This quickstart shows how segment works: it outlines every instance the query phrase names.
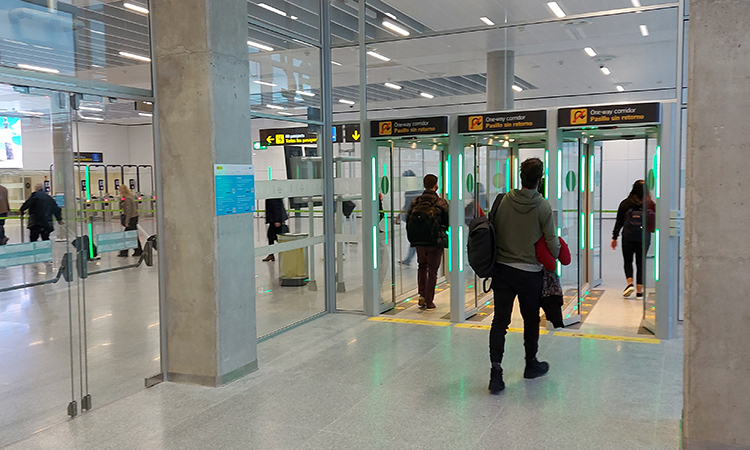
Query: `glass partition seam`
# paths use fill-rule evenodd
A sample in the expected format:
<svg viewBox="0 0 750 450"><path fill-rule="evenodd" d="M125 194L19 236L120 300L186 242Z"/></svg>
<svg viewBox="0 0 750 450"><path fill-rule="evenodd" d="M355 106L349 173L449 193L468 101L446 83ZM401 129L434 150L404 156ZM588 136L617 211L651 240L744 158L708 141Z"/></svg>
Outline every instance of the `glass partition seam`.
<svg viewBox="0 0 750 450"><path fill-rule="evenodd" d="M333 122L332 99L332 64L330 22L330 0L320 0L321 60L322 115L324 124L321 134L323 140L322 147L323 160L324 194L324 232L327 237L324 244L325 266L324 278L325 282L325 309L328 313L335 311L336 304L335 241L336 237L334 208L331 207L331 202L335 200L334 178L335 172L333 154L333 133L332 126Z"/></svg>
<svg viewBox="0 0 750 450"><path fill-rule="evenodd" d="M293 117L282 117L275 115L271 114L267 114L260 112L254 111L250 113L250 118L256 118L269 119L277 121L292 122L300 123L310 125L314 125L323 126L325 122L312 120Z"/></svg>
<svg viewBox="0 0 750 450"><path fill-rule="evenodd" d="M408 37L392 37L366 40L366 44L371 45L378 44L413 40L425 38L439 37L495 30L505 30L513 28L554 23L566 23L573 21L630 14L638 14L646 12L674 9L679 9L680 2L668 3L616 9L609 10L567 15L563 18L543 18L525 21L507 22L490 26L475 26L442 31L428 32L412 35ZM356 47L356 45L350 44L335 44L331 48L347 48Z"/></svg>

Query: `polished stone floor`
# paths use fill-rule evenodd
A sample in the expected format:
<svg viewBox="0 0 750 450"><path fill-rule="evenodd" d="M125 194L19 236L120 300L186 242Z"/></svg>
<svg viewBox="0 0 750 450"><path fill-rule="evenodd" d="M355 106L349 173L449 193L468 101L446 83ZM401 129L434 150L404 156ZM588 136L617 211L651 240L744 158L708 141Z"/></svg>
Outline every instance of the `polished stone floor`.
<svg viewBox="0 0 750 450"><path fill-rule="evenodd" d="M682 340L666 341L658 344L582 339L551 334L540 337L540 357L550 362L552 369L547 377L531 381L522 379L522 335L509 333L505 365L507 389L499 396L488 395L487 330L480 330L369 321L359 315L339 314L326 316L259 345L260 371L219 389L164 383L88 412L78 418L44 430L7 448L16 449L379 449L678 449L682 398Z"/></svg>

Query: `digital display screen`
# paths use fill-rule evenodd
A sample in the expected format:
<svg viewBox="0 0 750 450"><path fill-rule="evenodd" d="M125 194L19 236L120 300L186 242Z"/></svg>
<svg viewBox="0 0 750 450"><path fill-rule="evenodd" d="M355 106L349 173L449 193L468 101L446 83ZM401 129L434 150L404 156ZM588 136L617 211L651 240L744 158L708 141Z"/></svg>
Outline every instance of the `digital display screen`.
<svg viewBox="0 0 750 450"><path fill-rule="evenodd" d="M21 119L16 117L6 117L0 116L0 168L23 168L22 134L21 125Z"/></svg>

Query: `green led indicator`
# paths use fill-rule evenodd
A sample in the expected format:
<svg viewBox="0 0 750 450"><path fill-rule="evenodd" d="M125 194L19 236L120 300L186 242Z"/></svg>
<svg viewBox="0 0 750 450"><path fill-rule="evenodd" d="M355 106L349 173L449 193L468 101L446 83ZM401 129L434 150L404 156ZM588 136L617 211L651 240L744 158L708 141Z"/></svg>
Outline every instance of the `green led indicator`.
<svg viewBox="0 0 750 450"><path fill-rule="evenodd" d="M558 148L557 169L558 172L557 177L557 196L559 200L562 199L562 187L563 183L562 166L562 150Z"/></svg>
<svg viewBox="0 0 750 450"><path fill-rule="evenodd" d="M520 178L520 166L519 159L518 157L514 157L514 189L518 189L518 186Z"/></svg>
<svg viewBox="0 0 750 450"><path fill-rule="evenodd" d="M654 165L655 181L656 179L655 186L655 195L658 200L660 197L660 173L661 147L657 145L656 152L654 159Z"/></svg>
<svg viewBox="0 0 750 450"><path fill-rule="evenodd" d="M589 174L589 180L590 192L593 193L595 188L595 181L594 177L595 169L595 159L594 155L590 155Z"/></svg>
<svg viewBox="0 0 750 450"><path fill-rule="evenodd" d="M86 197L88 203L91 200L90 189L90 180L89 167L88 164L85 168L86 189Z"/></svg>
<svg viewBox="0 0 750 450"><path fill-rule="evenodd" d="M445 194L449 202L451 199L451 175L450 171L451 165L451 155L448 155L448 158L445 163Z"/></svg>
<svg viewBox="0 0 750 450"><path fill-rule="evenodd" d="M385 241L386 246L388 243L388 216L387 212L384 212L384 221Z"/></svg>
<svg viewBox="0 0 750 450"><path fill-rule="evenodd" d="M452 272L452 258L453 254L452 247L452 227L448 226L448 250L449 254L448 259L448 266L449 272Z"/></svg>
<svg viewBox="0 0 750 450"><path fill-rule="evenodd" d="M655 231L655 277L654 275L655 281L659 281L660 277L660 230L657 228Z"/></svg>
<svg viewBox="0 0 750 450"><path fill-rule="evenodd" d="M585 181L586 169L585 171L586 160L585 156L581 156L581 165L580 169L581 179L581 193L585 192Z"/></svg>
<svg viewBox="0 0 750 450"><path fill-rule="evenodd" d="M585 230L586 226L585 215L586 214L582 213L580 215L580 246L583 251L585 248Z"/></svg>
<svg viewBox="0 0 750 450"><path fill-rule="evenodd" d="M594 243L595 245L594 238L594 231L593 233L594 227L594 212L590 213L590 224L589 233L590 249L594 251Z"/></svg>
<svg viewBox="0 0 750 450"><path fill-rule="evenodd" d="M272 179L272 170L271 166L268 166L268 180L271 181Z"/></svg>
<svg viewBox="0 0 750 450"><path fill-rule="evenodd" d="M465 253L463 249L464 247L463 242L464 240L463 235L464 237L463 230L463 226L462 224L459 228L459 237L458 235L459 241L459 272L463 272L464 268L464 253Z"/></svg>
<svg viewBox="0 0 750 450"><path fill-rule="evenodd" d="M371 160L371 174L372 184L371 188L372 196L372 200L373 202L377 201L377 184L376 163L374 155Z"/></svg>
<svg viewBox="0 0 750 450"><path fill-rule="evenodd" d="M545 168L545 182L544 193L545 199L549 199L549 151L545 150L544 162Z"/></svg>
<svg viewBox="0 0 750 450"><path fill-rule="evenodd" d="M95 255L94 255L93 234L92 225L90 222L88 225L89 246L89 259L93 260Z"/></svg>
<svg viewBox="0 0 750 450"><path fill-rule="evenodd" d="M506 177L505 192L508 192L511 188L511 184L510 180L511 174L510 165L511 157L507 157L506 160Z"/></svg>
<svg viewBox="0 0 750 450"><path fill-rule="evenodd" d="M373 257L373 267L374 269L378 269L378 258L377 245L378 233L377 226L374 225L372 229L372 235Z"/></svg>
<svg viewBox="0 0 750 450"><path fill-rule="evenodd" d="M459 154L458 157L458 178L459 180L463 180L463 154ZM463 187L459 182L458 197L461 202L463 199Z"/></svg>

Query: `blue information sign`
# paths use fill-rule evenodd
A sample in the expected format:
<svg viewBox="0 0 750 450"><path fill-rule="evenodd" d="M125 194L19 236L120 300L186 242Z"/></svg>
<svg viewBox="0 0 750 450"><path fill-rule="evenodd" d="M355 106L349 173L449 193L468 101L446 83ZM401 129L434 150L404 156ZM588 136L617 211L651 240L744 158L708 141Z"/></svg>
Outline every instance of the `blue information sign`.
<svg viewBox="0 0 750 450"><path fill-rule="evenodd" d="M252 165L227 164L215 165L215 182L216 212L217 216L250 213L254 212L255 208L255 202L254 169Z"/></svg>

